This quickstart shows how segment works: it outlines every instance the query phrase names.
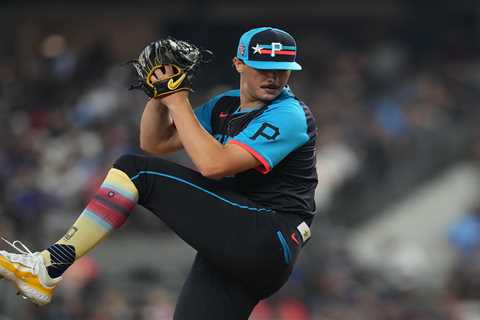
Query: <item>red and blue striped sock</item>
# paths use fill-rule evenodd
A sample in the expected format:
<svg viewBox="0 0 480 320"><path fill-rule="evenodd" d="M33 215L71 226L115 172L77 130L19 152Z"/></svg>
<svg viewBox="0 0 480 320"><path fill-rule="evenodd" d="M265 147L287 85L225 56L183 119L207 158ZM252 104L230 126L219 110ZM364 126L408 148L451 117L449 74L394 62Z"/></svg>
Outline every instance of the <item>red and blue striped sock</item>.
<svg viewBox="0 0 480 320"><path fill-rule="evenodd" d="M55 278L63 274L68 267L77 259L84 255L93 248L113 230L118 228L124 224L130 213L136 205L138 198L138 192L136 187L130 179L127 174L120 170L112 168L108 173L104 181L96 193L78 218L74 224L62 238L42 253L46 261L47 269L50 276Z"/></svg>

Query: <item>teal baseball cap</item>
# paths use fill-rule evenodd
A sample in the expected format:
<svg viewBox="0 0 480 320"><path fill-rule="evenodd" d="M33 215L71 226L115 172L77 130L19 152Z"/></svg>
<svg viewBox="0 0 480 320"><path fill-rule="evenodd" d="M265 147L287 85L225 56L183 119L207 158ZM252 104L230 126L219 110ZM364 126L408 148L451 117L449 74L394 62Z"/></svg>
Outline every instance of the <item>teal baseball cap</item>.
<svg viewBox="0 0 480 320"><path fill-rule="evenodd" d="M262 27L248 30L241 36L238 44L236 57L242 60L245 64L254 69L271 70L302 70L302 66L295 61L296 57L297 49L296 43L293 37L288 33L280 29L269 27Z"/></svg>

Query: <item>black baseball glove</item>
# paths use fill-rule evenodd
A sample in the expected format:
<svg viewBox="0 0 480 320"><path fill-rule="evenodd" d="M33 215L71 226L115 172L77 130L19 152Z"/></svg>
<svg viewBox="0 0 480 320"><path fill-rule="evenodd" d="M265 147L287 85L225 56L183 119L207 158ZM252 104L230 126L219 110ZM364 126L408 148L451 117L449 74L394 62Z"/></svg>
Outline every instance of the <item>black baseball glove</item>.
<svg viewBox="0 0 480 320"><path fill-rule="evenodd" d="M213 54L207 50L202 50L187 41L177 40L173 38L168 38L151 42L140 54L137 60L128 61L133 66L138 74L138 79L136 83L131 85L130 89L142 89L149 97L154 98L165 96L183 90L188 90L192 91L192 78L198 66L202 63L208 62ZM154 74L155 70L160 69L165 72L164 65L172 65L173 75L165 79L157 80Z"/></svg>

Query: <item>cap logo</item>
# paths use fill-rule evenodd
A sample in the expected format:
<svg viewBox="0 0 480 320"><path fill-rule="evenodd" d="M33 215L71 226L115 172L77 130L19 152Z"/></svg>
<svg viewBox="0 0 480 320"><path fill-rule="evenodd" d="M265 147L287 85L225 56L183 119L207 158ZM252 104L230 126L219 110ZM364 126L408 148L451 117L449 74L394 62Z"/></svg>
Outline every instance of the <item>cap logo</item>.
<svg viewBox="0 0 480 320"><path fill-rule="evenodd" d="M282 51L282 44L277 42L272 42L271 45L272 49L271 50L271 57L275 57L275 52L278 51Z"/></svg>
<svg viewBox="0 0 480 320"><path fill-rule="evenodd" d="M239 47L239 52L241 56L244 56L245 52L245 46L242 44L240 44Z"/></svg>
<svg viewBox="0 0 480 320"><path fill-rule="evenodd" d="M253 51L254 50L253 54L259 53L262 54L261 50L261 46L257 43L255 47L252 47Z"/></svg>
<svg viewBox="0 0 480 320"><path fill-rule="evenodd" d="M273 42L269 45L261 45L257 43L254 47L250 47L253 49L253 54L259 54L261 55L268 54L272 57L275 57L277 55L293 55L293 57L296 53L296 47L294 46L283 46L281 43L277 42Z"/></svg>

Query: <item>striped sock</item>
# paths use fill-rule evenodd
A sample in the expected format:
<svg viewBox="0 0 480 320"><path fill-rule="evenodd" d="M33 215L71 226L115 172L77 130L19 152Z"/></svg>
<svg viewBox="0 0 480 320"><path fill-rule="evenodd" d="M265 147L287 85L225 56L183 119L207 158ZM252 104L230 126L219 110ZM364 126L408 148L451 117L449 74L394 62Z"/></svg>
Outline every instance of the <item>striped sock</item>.
<svg viewBox="0 0 480 320"><path fill-rule="evenodd" d="M126 173L113 167L108 173L104 181L96 193L70 229L62 238L42 253L47 266L47 270L52 279L62 275L73 262L91 250L113 230L118 228L123 225L136 204L138 199L138 192L135 186Z"/></svg>

